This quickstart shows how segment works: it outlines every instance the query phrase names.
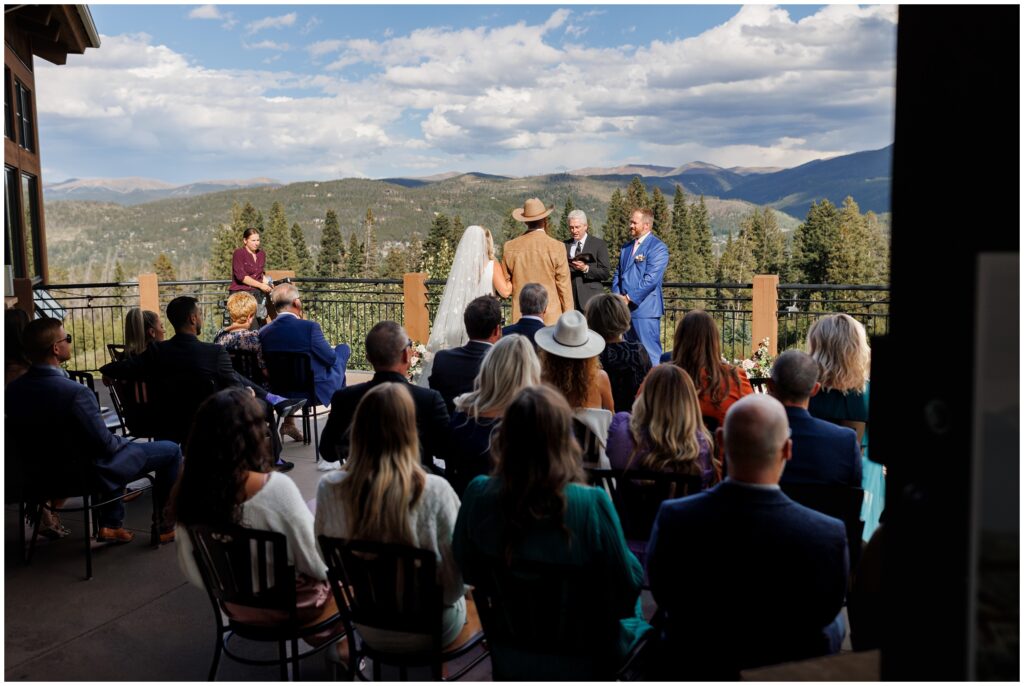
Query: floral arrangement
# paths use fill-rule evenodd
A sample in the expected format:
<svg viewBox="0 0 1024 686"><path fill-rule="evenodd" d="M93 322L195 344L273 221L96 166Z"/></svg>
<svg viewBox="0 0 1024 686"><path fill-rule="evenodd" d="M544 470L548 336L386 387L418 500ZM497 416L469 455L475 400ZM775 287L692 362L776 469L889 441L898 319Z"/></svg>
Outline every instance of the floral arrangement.
<svg viewBox="0 0 1024 686"><path fill-rule="evenodd" d="M410 383L416 384L423 370L423 363L424 359L429 359L430 356L425 345L421 343L414 342L412 346L412 355L409 368L407 372L407 377Z"/></svg>
<svg viewBox="0 0 1024 686"><path fill-rule="evenodd" d="M750 378L769 378L771 375L771 369L774 362L774 358L769 351L769 337L765 337L761 342L756 350L750 358L742 360L734 360L734 365L741 367Z"/></svg>

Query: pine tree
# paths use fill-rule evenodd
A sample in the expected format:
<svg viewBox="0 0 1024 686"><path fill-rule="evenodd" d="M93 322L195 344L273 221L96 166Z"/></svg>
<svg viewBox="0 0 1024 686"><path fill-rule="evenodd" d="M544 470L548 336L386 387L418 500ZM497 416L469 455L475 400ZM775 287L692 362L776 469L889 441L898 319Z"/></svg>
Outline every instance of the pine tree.
<svg viewBox="0 0 1024 686"><path fill-rule="evenodd" d="M686 265L689 248L691 242L687 208L685 194L681 185L676 183L671 216L671 229L665 233L665 239L670 251L670 259L666 277L668 281L682 282L691 281Z"/></svg>
<svg viewBox="0 0 1024 686"><path fill-rule="evenodd" d="M460 232L459 236L461 239L461 220L457 216L454 222L442 213L436 213L423 249L424 259L423 269L429 274L430 279L440 279L447 278L453 261L456 244L453 240L453 229L458 228Z"/></svg>
<svg viewBox="0 0 1024 686"><path fill-rule="evenodd" d="M160 253L152 265L159 282L164 282L177 281L177 278L174 266L169 257L164 253ZM177 292L177 287L172 287L167 290L173 292Z"/></svg>
<svg viewBox="0 0 1024 686"><path fill-rule="evenodd" d="M365 255L364 246L359 242L355 230L350 235L349 239L346 272L349 276L354 278L358 277L363 273L363 269L365 262Z"/></svg>
<svg viewBox="0 0 1024 686"><path fill-rule="evenodd" d="M571 234L569 230L569 213L575 209L571 195L568 195L566 199L561 217L558 225L553 232L553 237L561 241L566 241L571 238Z"/></svg>
<svg viewBox="0 0 1024 686"><path fill-rule="evenodd" d="M774 274L785 280L786 265L785 238L778 224L773 211L769 207L762 210L755 208L740 222L740 237L744 239L751 255L753 274Z"/></svg>
<svg viewBox="0 0 1024 686"><path fill-rule="evenodd" d="M499 243L501 248L503 248L504 243L517 237L522 234L524 224L514 219L511 215L511 209L506 214L504 222L501 228L501 236L499 241L498 236L495 236L496 251L500 254Z"/></svg>
<svg viewBox="0 0 1024 686"><path fill-rule="evenodd" d="M423 245L420 233L417 231L413 231L410 237L410 241L405 253L406 262L404 272L417 273L422 271L423 255Z"/></svg>
<svg viewBox="0 0 1024 686"><path fill-rule="evenodd" d="M451 223L447 216L442 213L435 213L435 215L424 244L424 251L426 255L438 254L446 244L450 242L451 228Z"/></svg>
<svg viewBox="0 0 1024 686"><path fill-rule="evenodd" d="M257 229L261 234L265 231L265 224L263 215L261 211L256 211L255 217L251 225L252 227Z"/></svg>
<svg viewBox="0 0 1024 686"><path fill-rule="evenodd" d="M875 212L869 211L865 216L867 227L868 242L873 248L872 252L874 268L871 280L866 283L883 284L888 284L890 279L889 269L890 253L890 238L888 234L883 228Z"/></svg>
<svg viewBox="0 0 1024 686"><path fill-rule="evenodd" d="M314 264L302 230L298 223L293 223L290 233L290 237L296 254L296 263L297 267L296 272L298 276L310 276L314 275Z"/></svg>
<svg viewBox="0 0 1024 686"><path fill-rule="evenodd" d="M364 221L364 227L365 235L363 244L365 257L362 273L365 278L374 278L378 275L379 259L375 225L375 219L371 209L368 207Z"/></svg>
<svg viewBox="0 0 1024 686"><path fill-rule="evenodd" d="M384 259L381 269L381 278L389 279L402 278L406 267L406 258L405 251L397 246L393 246L388 252Z"/></svg>
<svg viewBox="0 0 1024 686"><path fill-rule="evenodd" d="M223 225L215 231L211 244L209 265L208 266L210 279L230 279L232 275L232 259L235 250L241 246L242 231L236 229L234 223L227 225Z"/></svg>
<svg viewBox="0 0 1024 686"><path fill-rule="evenodd" d="M805 220L797 229L794 238L792 257L793 277L805 283L817 284L828 283L830 268L836 247L840 241L840 231L839 214L836 207L826 199L818 203L812 203Z"/></svg>
<svg viewBox="0 0 1024 686"><path fill-rule="evenodd" d="M712 235L708 212L703 194L702 193L698 203L691 205L688 211L693 239L693 248L702 263L704 274L708 276L715 274L716 264L712 242Z"/></svg>
<svg viewBox="0 0 1024 686"><path fill-rule="evenodd" d="M621 191L617 188L613 193L609 203L606 221L603 230L603 237L607 244L613 263L617 263L617 258L622 247L629 239L628 225L630 216L630 212L626 205Z"/></svg>
<svg viewBox="0 0 1024 686"><path fill-rule="evenodd" d="M240 247L244 230L248 228L255 228L262 232L263 230L263 222L262 215L247 201L244 207L240 207L234 202L232 209L232 227L236 232L235 240L237 244L236 247Z"/></svg>
<svg viewBox="0 0 1024 686"><path fill-rule="evenodd" d="M672 237L672 230L671 219L665 197L659 188L655 187L651 196L651 208L653 212L653 232L660 237L668 244Z"/></svg>
<svg viewBox="0 0 1024 686"><path fill-rule="evenodd" d="M465 226L462 221L460 215L457 214L451 219L449 231L449 243L453 251L457 248L459 242L460 242L465 229Z"/></svg>
<svg viewBox="0 0 1024 686"><path fill-rule="evenodd" d="M266 254L266 270L296 270L298 260L294 246L292 242L283 207L279 202L275 201L270 209L269 225L262 235L262 248Z"/></svg>
<svg viewBox="0 0 1024 686"><path fill-rule="evenodd" d="M123 283L128 281L127 276L120 260L115 261L113 276L113 281L117 283ZM120 286L113 288L113 293L115 297L115 302L120 305L124 305L127 300L127 288Z"/></svg>
<svg viewBox="0 0 1024 686"><path fill-rule="evenodd" d="M751 281L753 276L753 271L752 267L753 257L749 249L749 244L741 230L740 234L734 239L732 232L729 232L725 247L719 260L715 276L718 283L745 283Z"/></svg>
<svg viewBox="0 0 1024 686"><path fill-rule="evenodd" d="M338 219L334 209L329 209L326 214L322 232L316 270L316 276L322 278L338 278L344 275L346 263L346 254L344 242L340 231Z"/></svg>
<svg viewBox="0 0 1024 686"><path fill-rule="evenodd" d="M644 184L642 178L638 176L634 176L627 189L625 201L625 206L627 213L627 217L631 216L632 212L638 209L651 207L651 199L647 192Z"/></svg>

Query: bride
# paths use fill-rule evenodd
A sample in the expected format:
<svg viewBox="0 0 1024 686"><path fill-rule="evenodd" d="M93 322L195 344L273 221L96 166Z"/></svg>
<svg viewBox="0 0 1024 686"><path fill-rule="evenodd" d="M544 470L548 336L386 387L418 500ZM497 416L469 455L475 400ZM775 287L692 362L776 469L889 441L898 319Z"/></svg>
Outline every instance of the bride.
<svg viewBox="0 0 1024 686"><path fill-rule="evenodd" d="M463 313L468 303L479 296L496 294L504 298L510 297L513 288L499 263L495 260L493 239L489 230L477 225L466 227L457 247L450 272L432 325L423 367L417 383L427 387L434 355L440 350L462 346L469 340L463 321Z"/></svg>

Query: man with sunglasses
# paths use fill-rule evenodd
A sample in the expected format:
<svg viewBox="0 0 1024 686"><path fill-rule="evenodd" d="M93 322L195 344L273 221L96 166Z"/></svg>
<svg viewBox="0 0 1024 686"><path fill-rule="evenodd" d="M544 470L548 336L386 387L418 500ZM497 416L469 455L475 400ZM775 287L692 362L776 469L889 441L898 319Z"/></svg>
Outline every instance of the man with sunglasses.
<svg viewBox="0 0 1024 686"><path fill-rule="evenodd" d="M110 432L102 420L96 396L92 390L70 379L60 365L70 359L72 339L59 320L43 318L30 322L22 334L25 351L32 365L28 372L7 386L5 394L8 429L16 427L5 443L17 444L24 458L44 460L49 453L55 465L78 458L89 459L95 470L95 478L105 500L121 494L127 484L155 470L154 496L160 504L166 505L171 488L177 477L182 457L178 445L170 441L131 442ZM134 534L123 527L124 501L116 500L100 509L97 541L124 544L133 540ZM165 516L160 526L160 543L174 541L174 523Z"/></svg>

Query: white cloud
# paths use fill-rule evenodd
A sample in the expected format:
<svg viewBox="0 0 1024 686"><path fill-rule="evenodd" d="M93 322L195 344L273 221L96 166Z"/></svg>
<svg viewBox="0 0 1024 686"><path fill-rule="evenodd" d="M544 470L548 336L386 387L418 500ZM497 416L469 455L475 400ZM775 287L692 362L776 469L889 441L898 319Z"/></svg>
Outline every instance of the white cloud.
<svg viewBox="0 0 1024 686"><path fill-rule="evenodd" d="M306 49L309 54L314 58L338 51L345 43L340 40L324 40L310 44Z"/></svg>
<svg viewBox="0 0 1024 686"><path fill-rule="evenodd" d="M287 43L280 43L269 40L265 40L255 43L248 43L243 41L243 47L246 49L260 49L282 51L282 52L290 50L290 45Z"/></svg>
<svg viewBox="0 0 1024 686"><path fill-rule="evenodd" d="M223 12L215 5L204 5L191 10L187 16L191 19L216 20L222 21L222 28L229 30L238 23L232 12Z"/></svg>
<svg viewBox="0 0 1024 686"><path fill-rule="evenodd" d="M296 23L297 14L293 12L284 15L267 17L251 22L246 25L247 32L251 34L267 29L274 28L282 28L292 26Z"/></svg>

